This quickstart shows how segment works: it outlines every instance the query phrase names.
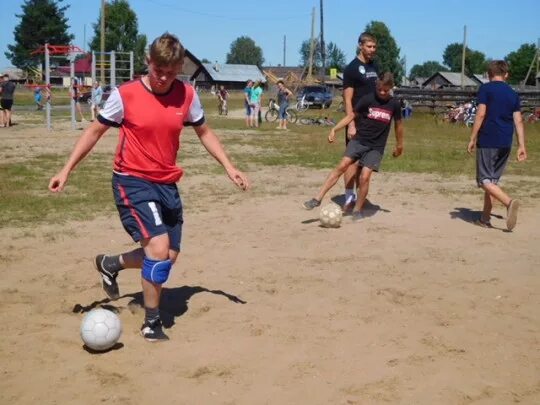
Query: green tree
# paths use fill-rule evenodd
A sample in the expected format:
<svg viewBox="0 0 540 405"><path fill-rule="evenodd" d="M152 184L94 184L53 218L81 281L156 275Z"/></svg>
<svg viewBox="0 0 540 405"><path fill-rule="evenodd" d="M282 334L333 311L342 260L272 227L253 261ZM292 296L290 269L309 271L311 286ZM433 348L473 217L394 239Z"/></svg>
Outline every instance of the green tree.
<svg viewBox="0 0 540 405"><path fill-rule="evenodd" d="M345 54L335 43L329 42L326 46L326 69L336 68L341 71L346 64ZM314 46L313 63L314 71L318 72L322 66L322 57L320 43L318 38L314 40ZM309 62L310 44L310 40L306 40L302 42L299 52L300 56L301 66L307 66Z"/></svg>
<svg viewBox="0 0 540 405"><path fill-rule="evenodd" d="M299 52L300 56L300 60L301 66L309 66L310 45L310 41L309 39L302 42ZM322 59L320 43L318 38L315 38L314 41L313 62L313 67L315 73L318 69L322 66Z"/></svg>
<svg viewBox="0 0 540 405"><path fill-rule="evenodd" d="M135 46L134 51L133 49L134 55L134 72L139 75L147 70L145 55L146 57L147 39L146 35L142 34L138 34L136 39Z"/></svg>
<svg viewBox="0 0 540 405"><path fill-rule="evenodd" d="M345 54L335 43L329 42L326 47L326 52L327 58L326 65L327 69L334 68L338 69L338 71L342 71L346 64Z"/></svg>
<svg viewBox="0 0 540 405"><path fill-rule="evenodd" d="M395 83L399 84L405 72L400 55L400 49L387 26L383 22L377 21L372 21L367 24L364 31L373 35L377 40L377 50L376 61L381 72L389 72L393 73L395 79Z"/></svg>
<svg viewBox="0 0 540 405"><path fill-rule="evenodd" d="M487 65L485 54L479 51L476 51L466 47L465 56L465 75L480 74L485 72ZM446 47L443 53L443 62L452 72L461 72L462 52L463 46L459 43L452 43Z"/></svg>
<svg viewBox="0 0 540 405"><path fill-rule="evenodd" d="M417 77L422 77L427 78L440 71L448 71L448 68L436 61L427 61L420 65L418 63L411 68L410 77L411 80Z"/></svg>
<svg viewBox="0 0 540 405"><path fill-rule="evenodd" d="M515 51L510 53L505 57L505 61L509 64L509 82L513 84L519 84L524 80L536 54L537 48L533 42L528 44L523 44ZM535 84L535 70L533 69L526 84L533 85Z"/></svg>
<svg viewBox="0 0 540 405"><path fill-rule="evenodd" d="M134 60L135 70L140 72L145 70L145 50L147 42L146 36L138 33L138 23L137 16L130 6L127 0L113 0L105 4L105 52L115 51L116 52L134 52ZM101 52L101 13L97 21L93 26L94 30L94 36L90 43L90 49L97 52ZM126 63L118 63L117 68L127 69L130 65ZM122 76L127 76L125 71L122 71Z"/></svg>
<svg viewBox="0 0 540 405"><path fill-rule="evenodd" d="M68 33L68 21L64 14L69 6L61 6L62 0L26 0L21 7L22 13L15 16L21 20L14 30L14 35L15 43L7 46L8 50L5 55L15 67L25 69L38 64L43 57L42 55L32 56L30 53L46 43L53 45L69 45L75 36ZM4 19L9 17L4 16Z"/></svg>
<svg viewBox="0 0 540 405"><path fill-rule="evenodd" d="M232 42L230 46L230 51L226 57L226 63L235 64L241 64L256 65L260 68L264 62L264 59L262 49L250 38L246 36L241 36Z"/></svg>

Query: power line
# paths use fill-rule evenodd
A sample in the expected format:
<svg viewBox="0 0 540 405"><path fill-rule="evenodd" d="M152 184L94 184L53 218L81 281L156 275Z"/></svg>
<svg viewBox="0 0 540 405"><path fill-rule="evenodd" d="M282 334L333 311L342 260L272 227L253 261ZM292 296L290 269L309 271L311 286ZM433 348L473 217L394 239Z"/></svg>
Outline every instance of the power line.
<svg viewBox="0 0 540 405"><path fill-rule="evenodd" d="M185 8L174 5L161 3L155 0L145 0L148 2L164 8L176 10L191 14L214 18L223 19L228 21L232 20L239 21L267 21L300 20L311 13L304 13L293 15L284 16L283 14L274 16L267 15L257 18L252 15L243 17L241 16L234 16L219 14L210 13L199 11L190 10Z"/></svg>

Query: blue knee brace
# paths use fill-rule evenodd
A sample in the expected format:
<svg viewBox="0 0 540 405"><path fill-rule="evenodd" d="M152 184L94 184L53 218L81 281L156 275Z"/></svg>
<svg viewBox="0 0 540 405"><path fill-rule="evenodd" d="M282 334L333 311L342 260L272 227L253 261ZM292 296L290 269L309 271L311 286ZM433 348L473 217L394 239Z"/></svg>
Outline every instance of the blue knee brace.
<svg viewBox="0 0 540 405"><path fill-rule="evenodd" d="M169 260L154 260L144 257L142 269L142 277L146 280L158 284L162 284L166 282L169 276L172 266L172 262Z"/></svg>

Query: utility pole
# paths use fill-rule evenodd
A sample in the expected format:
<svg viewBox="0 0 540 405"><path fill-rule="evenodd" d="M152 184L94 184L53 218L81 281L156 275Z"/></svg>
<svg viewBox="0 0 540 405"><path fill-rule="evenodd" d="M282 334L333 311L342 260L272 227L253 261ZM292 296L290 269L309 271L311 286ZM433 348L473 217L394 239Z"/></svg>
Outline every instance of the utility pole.
<svg viewBox="0 0 540 405"><path fill-rule="evenodd" d="M105 82L105 0L101 0L101 22L100 35L101 33L100 39L101 41L100 46L101 54L100 52L101 57L100 72L102 86Z"/></svg>
<svg viewBox="0 0 540 405"><path fill-rule="evenodd" d="M307 79L310 81L312 80L312 69L313 61L314 45L315 41L314 37L315 15L315 7L313 7L312 10L312 15L311 34L310 45L309 62Z"/></svg>
<svg viewBox="0 0 540 405"><path fill-rule="evenodd" d="M540 90L540 39L539 37L537 44L537 57L536 76L536 85Z"/></svg>
<svg viewBox="0 0 540 405"><path fill-rule="evenodd" d="M324 28L323 5L323 0L320 0L320 44L322 61L321 74L320 73L321 79L321 83L323 84L325 83L326 63L326 52L324 38Z"/></svg>
<svg viewBox="0 0 540 405"><path fill-rule="evenodd" d="M466 50L466 46L467 28L465 24L464 28L464 32L463 47L462 54L461 73L461 88L464 88L465 76L465 66Z"/></svg>
<svg viewBox="0 0 540 405"><path fill-rule="evenodd" d="M540 49L539 50L540 44L540 39L537 47L535 50L534 56L532 60L527 73L524 80L523 79L522 85L525 86L532 71L533 67L535 64L535 62L537 62L536 65L537 75L538 73L538 61Z"/></svg>
<svg viewBox="0 0 540 405"><path fill-rule="evenodd" d="M286 35L284 35L283 42L283 66L286 66Z"/></svg>

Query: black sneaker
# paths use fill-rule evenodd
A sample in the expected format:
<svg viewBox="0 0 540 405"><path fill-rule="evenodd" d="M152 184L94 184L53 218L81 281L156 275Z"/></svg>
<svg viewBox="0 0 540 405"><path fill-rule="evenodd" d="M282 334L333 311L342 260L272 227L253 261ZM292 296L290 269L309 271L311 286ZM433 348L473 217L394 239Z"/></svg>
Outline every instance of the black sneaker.
<svg viewBox="0 0 540 405"><path fill-rule="evenodd" d="M109 298L114 299L119 298L119 289L118 284L116 280L118 273L116 272L108 271L105 266L104 261L107 255L96 255L94 263L96 269L100 274L102 278L102 286Z"/></svg>
<svg viewBox="0 0 540 405"><path fill-rule="evenodd" d="M321 202L318 200L314 198L310 199L311 200L306 201L302 204L303 208L307 210L311 210L321 205Z"/></svg>
<svg viewBox="0 0 540 405"><path fill-rule="evenodd" d="M142 325L141 330L141 334L147 341L151 342L155 342L166 341L170 339L163 331L161 320L157 319L156 321L151 322L147 321Z"/></svg>

